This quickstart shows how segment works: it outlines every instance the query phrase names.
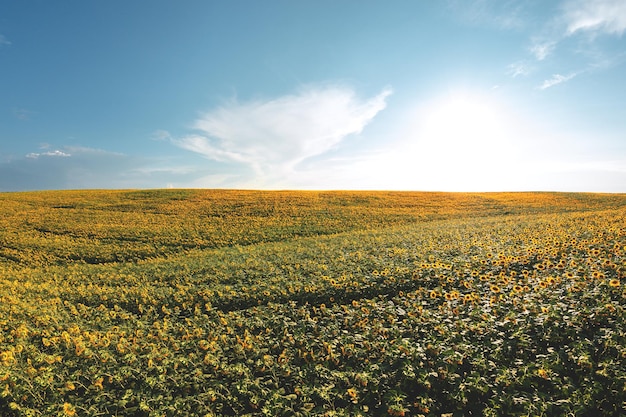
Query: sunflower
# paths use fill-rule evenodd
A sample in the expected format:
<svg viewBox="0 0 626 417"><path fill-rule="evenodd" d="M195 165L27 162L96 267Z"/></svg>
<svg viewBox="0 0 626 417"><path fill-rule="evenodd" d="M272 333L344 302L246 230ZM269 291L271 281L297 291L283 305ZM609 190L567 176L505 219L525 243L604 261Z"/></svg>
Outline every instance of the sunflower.
<svg viewBox="0 0 626 417"><path fill-rule="evenodd" d="M620 285L620 281L616 279L611 279L609 283L609 286L614 287L619 287Z"/></svg>
<svg viewBox="0 0 626 417"><path fill-rule="evenodd" d="M97 389L102 390L103 388L103 384L104 378L102 377L98 378L93 382L93 387Z"/></svg>
<svg viewBox="0 0 626 417"><path fill-rule="evenodd" d="M76 411L74 406L72 404L68 403L64 403L63 406L63 412L65 416L71 417L76 415Z"/></svg>
<svg viewBox="0 0 626 417"><path fill-rule="evenodd" d="M348 388L347 391L348 396L349 396L351 401L354 402L356 402L358 395L358 393L356 389L354 388Z"/></svg>
<svg viewBox="0 0 626 417"><path fill-rule="evenodd" d="M500 293L501 291L500 287L499 287L496 285L491 285L490 288L491 291L495 293Z"/></svg>

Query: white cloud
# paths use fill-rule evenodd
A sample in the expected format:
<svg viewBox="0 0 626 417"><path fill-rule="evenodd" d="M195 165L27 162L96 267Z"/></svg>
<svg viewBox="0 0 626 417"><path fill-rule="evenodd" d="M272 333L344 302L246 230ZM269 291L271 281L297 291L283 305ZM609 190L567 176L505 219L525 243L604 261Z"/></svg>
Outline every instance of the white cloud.
<svg viewBox="0 0 626 417"><path fill-rule="evenodd" d="M0 47L6 45L11 45L11 43L4 35L0 34Z"/></svg>
<svg viewBox="0 0 626 417"><path fill-rule="evenodd" d="M508 74L514 78L521 76L525 76L529 75L532 71L532 67L528 63L524 61L520 61L509 65L508 68Z"/></svg>
<svg viewBox="0 0 626 417"><path fill-rule="evenodd" d="M581 56L587 60L586 64L578 64L578 68L574 73L586 72L608 67L621 60L621 53L617 54L609 50L604 50L602 44L595 39L600 35L622 36L626 30L626 0L562 0L555 10L556 13L540 24L540 28L531 36L528 50L536 62L540 62L551 56L556 55L559 60L574 50L578 63ZM575 75L566 76L556 75L550 79L545 80L539 89L544 89L569 80ZM518 62L509 66L508 74L513 77L526 74ZM568 49L562 47L568 45Z"/></svg>
<svg viewBox="0 0 626 417"><path fill-rule="evenodd" d="M534 57L539 61L543 60L551 54L554 49L556 45L556 41L545 41L543 42L539 42L533 45L530 50Z"/></svg>
<svg viewBox="0 0 626 417"><path fill-rule="evenodd" d="M567 0L563 5L564 16L566 23L566 34L571 35L577 32L582 31L587 32L613 34L621 36L626 29L626 1L622 0Z"/></svg>
<svg viewBox="0 0 626 417"><path fill-rule="evenodd" d="M322 154L336 147L346 136L359 133L386 105L386 100L392 91L387 88L373 98L359 99L351 88L340 86L302 88L298 93L264 101L258 100L245 103L231 102L203 114L194 122L193 127L199 133L172 140L175 145L216 161L241 163L251 167L258 177L264 178L270 183L293 172L297 165L308 158Z"/></svg>
<svg viewBox="0 0 626 417"><path fill-rule="evenodd" d="M221 148L216 148L206 136L198 135L190 135L180 139L173 140L174 143L182 148L199 154L210 159L223 162L230 161L245 163L252 162L249 158L239 152L220 149Z"/></svg>
<svg viewBox="0 0 626 417"><path fill-rule="evenodd" d="M56 151L51 151L40 153L30 153L26 155L26 158L36 159L42 156L53 157L70 157L71 155L70 153L64 152L60 150L54 150Z"/></svg>
<svg viewBox="0 0 626 417"><path fill-rule="evenodd" d="M543 90L568 81L575 77L578 74L574 73L573 73L566 76L559 74L555 74L549 79L545 80L539 88L539 89Z"/></svg>

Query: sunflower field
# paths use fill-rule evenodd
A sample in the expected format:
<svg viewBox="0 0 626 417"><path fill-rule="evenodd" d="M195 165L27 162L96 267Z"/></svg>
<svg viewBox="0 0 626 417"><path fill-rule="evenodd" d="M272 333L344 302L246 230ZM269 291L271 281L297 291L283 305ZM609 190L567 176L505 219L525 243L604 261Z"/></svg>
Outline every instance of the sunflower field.
<svg viewBox="0 0 626 417"><path fill-rule="evenodd" d="M454 193L193 190L106 190L0 193L0 416L407 416L626 416L626 195L569 193Z"/></svg>

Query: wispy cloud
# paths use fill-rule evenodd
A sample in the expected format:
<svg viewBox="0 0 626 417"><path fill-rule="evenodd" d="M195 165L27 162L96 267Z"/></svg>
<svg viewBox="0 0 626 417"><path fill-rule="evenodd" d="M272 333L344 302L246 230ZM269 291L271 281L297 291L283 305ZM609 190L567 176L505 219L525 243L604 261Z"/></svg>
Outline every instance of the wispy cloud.
<svg viewBox="0 0 626 417"><path fill-rule="evenodd" d="M507 73L514 78L521 76L525 76L529 75L532 71L532 66L528 62L524 61L519 61L509 65Z"/></svg>
<svg viewBox="0 0 626 417"><path fill-rule="evenodd" d="M4 35L0 34L0 47L5 46L11 45L11 43Z"/></svg>
<svg viewBox="0 0 626 417"><path fill-rule="evenodd" d="M569 0L562 3L563 14L566 24L566 34L570 35L579 32L603 33L617 35L621 36L626 29L626 2L623 0Z"/></svg>
<svg viewBox="0 0 626 417"><path fill-rule="evenodd" d="M135 156L93 148L76 146L65 146L58 149L52 148L30 153L20 158L10 157L0 161L0 191L38 190L45 189L115 188L163 188L169 185L180 186L191 183L199 177L208 175L212 172L205 167L194 166L182 164L172 158L163 158L157 159Z"/></svg>
<svg viewBox="0 0 626 417"><path fill-rule="evenodd" d="M567 38L580 34L588 34L593 38L601 34L622 36L626 29L626 2L622 0L562 0L556 11L557 13L545 22L542 29L543 33L535 40L531 51L540 59L550 53L562 42Z"/></svg>
<svg viewBox="0 0 626 417"><path fill-rule="evenodd" d="M530 46L530 51L535 58L539 61L543 60L549 56L555 48L557 43L556 41L540 41Z"/></svg>
<svg viewBox="0 0 626 417"><path fill-rule="evenodd" d="M537 71L541 69L540 63L550 57L556 58L552 62L565 62L560 58L569 54L575 54L578 68L570 68L570 75L557 75L545 80L539 88L545 89L570 80L582 72L590 72L615 65L621 58L602 49L602 44L597 39L599 35L622 36L626 30L626 0L562 0L553 14L545 19L530 37L528 51L532 57ZM531 66L521 66L519 61L510 65L507 72L514 78L520 75L527 75L525 69ZM581 57L588 62L581 61Z"/></svg>
<svg viewBox="0 0 626 417"><path fill-rule="evenodd" d="M471 1L463 0L448 0L448 7L464 20L474 25L490 25L506 30L523 28L526 24L526 19L524 18L526 5L524 1L476 0Z"/></svg>
<svg viewBox="0 0 626 417"><path fill-rule="evenodd" d="M39 153L37 153L33 152L26 155L26 158L36 159L43 156L44 157L70 157L71 155L72 154L59 150L53 150L55 151L50 151Z"/></svg>
<svg viewBox="0 0 626 417"><path fill-rule="evenodd" d="M544 80L544 81L539 88L539 89L544 90L554 86L568 81L572 79L578 74L574 73L568 75L554 74L551 78Z"/></svg>
<svg viewBox="0 0 626 417"><path fill-rule="evenodd" d="M179 147L192 151L212 160L245 164L253 169L257 176L270 181L293 171L297 165L308 158L322 154L336 147L346 136L359 133L386 105L387 98L391 93L391 89L385 89L377 95L368 99L360 99L352 89L344 86L317 86L303 88L295 94L283 96L274 99L245 102L232 101L201 115L193 124L196 134L171 141Z"/></svg>

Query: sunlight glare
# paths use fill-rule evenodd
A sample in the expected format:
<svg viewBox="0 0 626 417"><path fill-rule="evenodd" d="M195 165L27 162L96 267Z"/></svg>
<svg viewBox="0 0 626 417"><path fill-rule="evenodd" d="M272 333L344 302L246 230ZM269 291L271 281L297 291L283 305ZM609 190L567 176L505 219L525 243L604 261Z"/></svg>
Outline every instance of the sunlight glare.
<svg viewBox="0 0 626 417"><path fill-rule="evenodd" d="M419 107L407 137L410 142L406 148L406 152L421 163L413 168L415 174L428 175L428 183L434 183L438 189L463 191L481 188L497 189L505 186L503 174L510 169L515 157L512 140L512 119L503 106L490 96L473 93L458 93L444 96Z"/></svg>
<svg viewBox="0 0 626 417"><path fill-rule="evenodd" d="M427 110L420 130L421 136L420 140L426 148L438 156L444 156L445 160L466 164L476 161L493 161L498 159L506 148L506 126L503 125L504 117L498 113L498 109L491 103L483 98L460 95L454 96L435 104L432 108Z"/></svg>

